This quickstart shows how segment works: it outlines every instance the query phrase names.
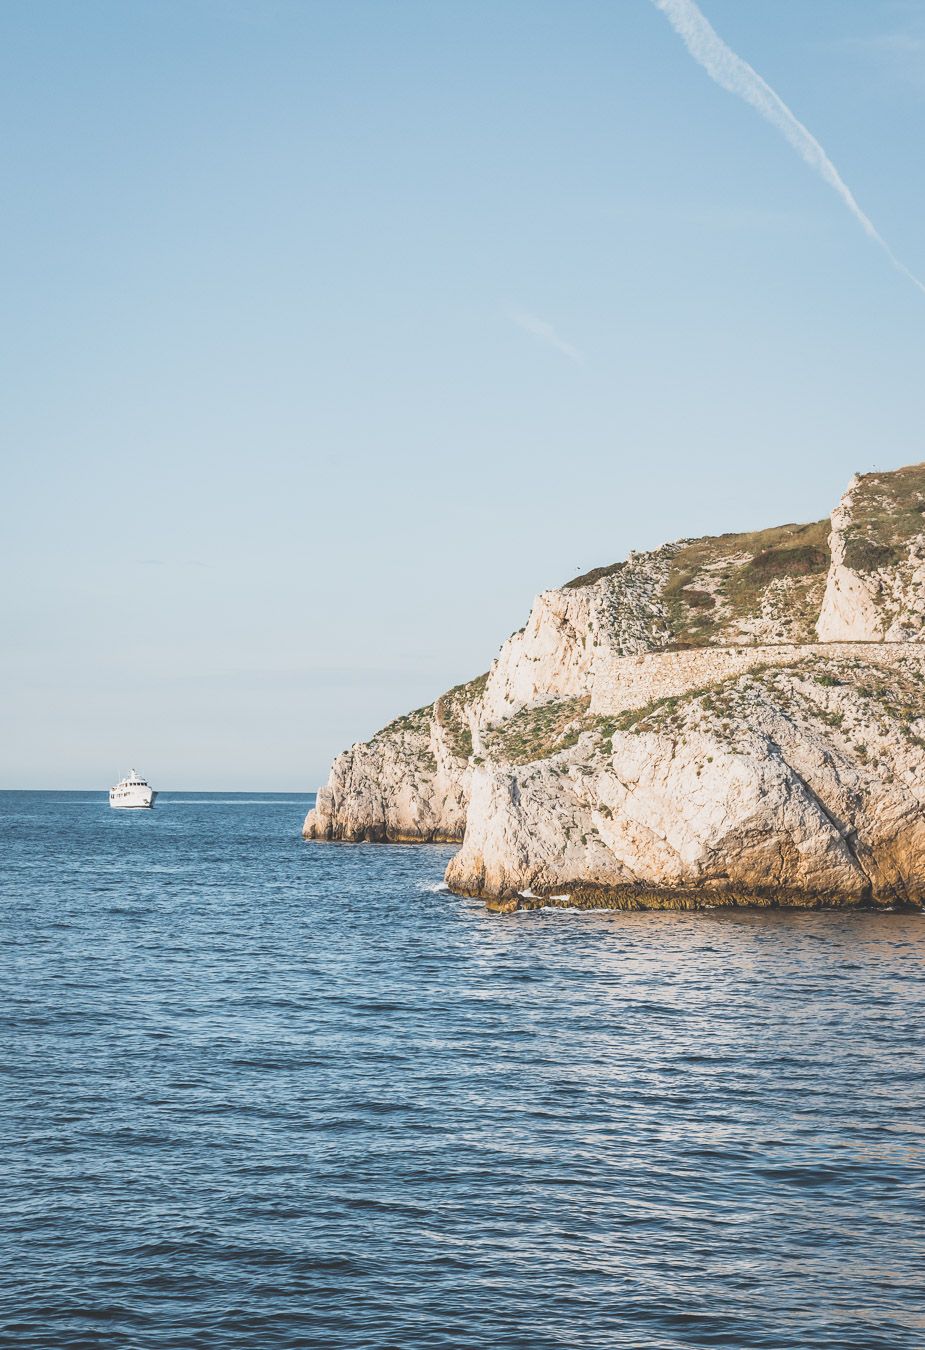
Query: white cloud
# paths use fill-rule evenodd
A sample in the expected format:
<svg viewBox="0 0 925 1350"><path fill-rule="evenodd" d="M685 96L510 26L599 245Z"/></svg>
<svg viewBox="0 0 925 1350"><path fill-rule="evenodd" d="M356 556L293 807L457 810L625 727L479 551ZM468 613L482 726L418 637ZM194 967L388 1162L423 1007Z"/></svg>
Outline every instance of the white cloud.
<svg viewBox="0 0 925 1350"><path fill-rule="evenodd" d="M513 310L508 313L510 320L536 339L550 345L575 363L582 363L583 355L576 347L559 336L552 324L528 312L517 310Z"/></svg>
<svg viewBox="0 0 925 1350"><path fill-rule="evenodd" d="M925 286L896 256L859 205L820 144L758 73L720 38L693 0L652 0L653 4L665 15L694 58L720 86L749 104L767 121L779 131L803 159L837 194L868 236L882 248L896 268L925 294Z"/></svg>

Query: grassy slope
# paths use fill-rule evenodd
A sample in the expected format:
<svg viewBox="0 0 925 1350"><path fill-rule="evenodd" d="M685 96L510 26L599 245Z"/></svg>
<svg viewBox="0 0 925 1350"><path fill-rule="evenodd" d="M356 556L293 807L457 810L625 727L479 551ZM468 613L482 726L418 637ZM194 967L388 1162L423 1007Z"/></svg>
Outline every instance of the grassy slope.
<svg viewBox="0 0 925 1350"><path fill-rule="evenodd" d="M802 525L787 525L755 532L703 538L686 544L674 557L664 594L676 646L720 645L742 640L743 625L762 617L780 621L789 640L810 640L821 603L829 561L827 520Z"/></svg>

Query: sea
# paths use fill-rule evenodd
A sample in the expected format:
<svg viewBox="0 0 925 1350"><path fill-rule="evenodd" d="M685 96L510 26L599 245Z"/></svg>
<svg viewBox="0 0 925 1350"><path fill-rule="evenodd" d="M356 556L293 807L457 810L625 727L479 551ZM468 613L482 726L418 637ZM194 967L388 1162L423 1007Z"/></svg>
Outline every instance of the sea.
<svg viewBox="0 0 925 1350"><path fill-rule="evenodd" d="M721 1346L744 1350L923 1350L925 1326L925 917L824 912L595 913L542 910L499 916L442 888L450 847L310 844L299 833L310 798L289 794L161 794L153 811L111 811L103 792L0 793L0 1346L35 1350L89 1347L380 1350L669 1350Z"/></svg>

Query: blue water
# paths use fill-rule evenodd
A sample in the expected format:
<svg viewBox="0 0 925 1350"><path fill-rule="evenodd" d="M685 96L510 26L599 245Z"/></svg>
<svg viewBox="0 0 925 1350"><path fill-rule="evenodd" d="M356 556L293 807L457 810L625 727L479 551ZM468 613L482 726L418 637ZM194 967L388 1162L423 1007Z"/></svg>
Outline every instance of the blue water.
<svg viewBox="0 0 925 1350"><path fill-rule="evenodd" d="M0 794L2 1086L0 1113L0 1346L11 1347L451 1348L647 1347L895 1348L924 1346L925 919L914 916L524 913L497 917L438 888L450 849L302 843L298 833L306 802L292 796L162 795L154 812L111 812L102 794Z"/></svg>

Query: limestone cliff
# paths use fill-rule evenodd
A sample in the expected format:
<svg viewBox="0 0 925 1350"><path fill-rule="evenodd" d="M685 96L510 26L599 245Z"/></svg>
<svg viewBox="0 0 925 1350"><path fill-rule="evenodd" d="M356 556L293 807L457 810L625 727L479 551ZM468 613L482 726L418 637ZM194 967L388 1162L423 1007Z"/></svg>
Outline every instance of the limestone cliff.
<svg viewBox="0 0 925 1350"><path fill-rule="evenodd" d="M919 645L925 605L925 465L855 478L828 522L681 542L599 569L538 597L525 627L505 642L490 671L340 755L305 824L306 838L463 841L446 874L450 886L504 908L544 903L645 907L743 903L773 904L922 905L925 893L925 647Z"/></svg>
<svg viewBox="0 0 925 1350"><path fill-rule="evenodd" d="M833 514L830 540L832 560L817 629L819 640L890 641L922 641L925 613L925 474L920 464L893 472L856 475Z"/></svg>
<svg viewBox="0 0 925 1350"><path fill-rule="evenodd" d="M393 721L366 743L357 743L335 759L327 784L318 790L315 806L306 819L303 833L309 838L350 841L433 842L459 842L463 837L472 775L473 735L477 736L486 676L482 676L439 697L436 702Z"/></svg>

